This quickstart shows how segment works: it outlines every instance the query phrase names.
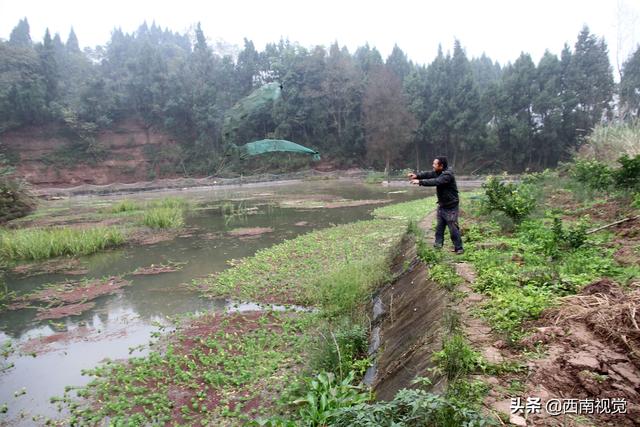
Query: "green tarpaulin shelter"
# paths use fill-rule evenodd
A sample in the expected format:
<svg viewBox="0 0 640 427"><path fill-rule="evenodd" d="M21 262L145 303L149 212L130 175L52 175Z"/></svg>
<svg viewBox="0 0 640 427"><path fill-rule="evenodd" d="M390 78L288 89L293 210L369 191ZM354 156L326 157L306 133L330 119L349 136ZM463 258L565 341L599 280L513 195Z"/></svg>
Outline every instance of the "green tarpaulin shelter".
<svg viewBox="0 0 640 427"><path fill-rule="evenodd" d="M296 153L309 154L313 155L313 160L320 160L320 156L318 152L293 142L287 140L267 139L251 142L239 147L241 155L254 156L269 152L292 152Z"/></svg>

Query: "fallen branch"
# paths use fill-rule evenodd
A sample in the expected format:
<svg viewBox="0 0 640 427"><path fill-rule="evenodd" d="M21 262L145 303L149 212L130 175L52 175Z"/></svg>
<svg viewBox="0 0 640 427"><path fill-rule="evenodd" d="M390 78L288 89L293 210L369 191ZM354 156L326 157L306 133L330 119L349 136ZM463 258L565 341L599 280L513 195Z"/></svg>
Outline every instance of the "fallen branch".
<svg viewBox="0 0 640 427"><path fill-rule="evenodd" d="M625 218L617 221L597 228L586 232L586 234L591 234L596 232L622 223L640 218L640 215L635 215L637 216Z"/></svg>

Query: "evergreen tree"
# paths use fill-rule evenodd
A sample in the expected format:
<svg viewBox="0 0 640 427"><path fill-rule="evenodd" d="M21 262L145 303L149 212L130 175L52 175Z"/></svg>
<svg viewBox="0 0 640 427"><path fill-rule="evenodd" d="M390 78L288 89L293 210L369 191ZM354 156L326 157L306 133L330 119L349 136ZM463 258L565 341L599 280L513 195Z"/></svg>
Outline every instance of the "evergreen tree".
<svg viewBox="0 0 640 427"><path fill-rule="evenodd" d="M80 53L80 49L78 40L74 30L73 27L70 30L67 40L66 44L66 48L68 52L72 54L76 54Z"/></svg>
<svg viewBox="0 0 640 427"><path fill-rule="evenodd" d="M537 97L536 82L536 68L529 54L522 53L513 65L508 65L504 70L502 79L498 94L496 118L500 152L510 169L522 170L532 165L535 150L534 143L535 123L533 119L533 100Z"/></svg>
<svg viewBox="0 0 640 427"><path fill-rule="evenodd" d="M405 77L409 74L412 68L412 65L408 59L407 56L396 44L393 49L386 61L387 67L399 77L401 81L404 81Z"/></svg>
<svg viewBox="0 0 640 427"><path fill-rule="evenodd" d="M606 44L604 39L599 39L590 33L586 25L579 34L568 70L568 85L576 97L577 103L575 109L576 128L579 135L585 135L592 130L594 126L602 121L603 115L609 108L613 92L613 77Z"/></svg>
<svg viewBox="0 0 640 427"><path fill-rule="evenodd" d="M39 53L43 78L44 78L46 94L45 97L45 102L47 107L51 107L51 103L57 99L58 93L58 85L59 75L58 64L56 58L56 54L53 42L47 27L44 37L42 46Z"/></svg>
<svg viewBox="0 0 640 427"><path fill-rule="evenodd" d="M633 54L624 62L622 69L622 77L620 83L620 92L621 110L623 119L632 119L640 117L640 45Z"/></svg>
<svg viewBox="0 0 640 427"><path fill-rule="evenodd" d="M32 41L30 35L30 28L26 17L22 19L12 31L10 35L9 42L11 46L23 48L28 48L32 47Z"/></svg>
<svg viewBox="0 0 640 427"><path fill-rule="evenodd" d="M541 168L554 165L564 152L567 144L562 139L562 68L561 63L557 56L546 50L538 65L536 72L536 85L533 102L534 119L536 126L536 133L534 153L537 167Z"/></svg>

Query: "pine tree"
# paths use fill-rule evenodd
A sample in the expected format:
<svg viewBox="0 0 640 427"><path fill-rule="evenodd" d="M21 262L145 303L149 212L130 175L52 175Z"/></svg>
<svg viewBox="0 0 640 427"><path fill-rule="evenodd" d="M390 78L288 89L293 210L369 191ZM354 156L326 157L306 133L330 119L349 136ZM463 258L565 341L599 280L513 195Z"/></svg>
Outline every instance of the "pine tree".
<svg viewBox="0 0 640 427"><path fill-rule="evenodd" d="M622 77L620 83L620 92L621 110L623 119L632 119L640 117L640 45L636 50L624 63L622 69Z"/></svg>
<svg viewBox="0 0 640 427"><path fill-rule="evenodd" d="M26 17L22 19L12 31L10 35L9 42L11 46L23 48L28 48L32 47L32 41L30 35L30 28Z"/></svg>
<svg viewBox="0 0 640 427"><path fill-rule="evenodd" d="M70 30L67 40L66 44L66 48L69 53L73 54L77 54L81 52L80 49L78 40L74 30L73 27Z"/></svg>
<svg viewBox="0 0 640 427"><path fill-rule="evenodd" d="M47 107L50 107L52 102L57 99L58 93L59 70L53 41L47 28L44 36L43 43L40 54L41 67L46 89L46 96L45 100Z"/></svg>
<svg viewBox="0 0 640 427"><path fill-rule="evenodd" d="M408 59L406 54L396 45L394 45L393 49L386 61L387 67L399 77L401 81L404 81L405 77L409 74L412 68L412 65Z"/></svg>
<svg viewBox="0 0 640 427"><path fill-rule="evenodd" d="M579 34L568 70L569 86L575 95L577 103L575 110L576 116L576 128L579 134L584 135L592 130L595 125L601 122L603 118L603 114L609 110L609 104L612 99L614 82L606 44L604 39L599 39L590 33L586 25Z"/></svg>

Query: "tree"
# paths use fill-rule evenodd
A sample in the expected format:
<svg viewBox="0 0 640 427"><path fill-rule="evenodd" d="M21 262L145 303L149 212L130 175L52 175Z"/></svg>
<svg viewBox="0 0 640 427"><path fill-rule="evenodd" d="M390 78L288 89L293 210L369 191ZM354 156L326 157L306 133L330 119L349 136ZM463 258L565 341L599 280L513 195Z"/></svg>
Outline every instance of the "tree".
<svg viewBox="0 0 640 427"><path fill-rule="evenodd" d="M576 97L575 117L577 131L583 135L591 131L595 125L602 121L604 113L610 108L609 104L612 99L614 82L606 44L603 38L599 39L590 33L588 27L584 26L579 34L568 70L568 85Z"/></svg>
<svg viewBox="0 0 640 427"><path fill-rule="evenodd" d="M529 54L522 53L513 65L508 65L503 71L503 76L498 93L496 119L500 151L510 168L521 170L531 165L535 151L534 144L535 123L533 119L533 101L536 96L536 68Z"/></svg>
<svg viewBox="0 0 640 427"><path fill-rule="evenodd" d="M555 165L565 150L567 144L562 139L562 68L561 63L557 56L546 50L538 65L536 72L533 106L534 120L536 127L534 154L538 168Z"/></svg>
<svg viewBox="0 0 640 427"><path fill-rule="evenodd" d="M394 47L386 62L387 67L392 71L399 77L401 81L404 81L405 77L409 74L412 68L412 65L408 59L406 54L395 44Z"/></svg>
<svg viewBox="0 0 640 427"><path fill-rule="evenodd" d="M52 102L58 97L58 88L59 74L58 63L56 59L56 54L53 42L47 27L44 37L42 47L39 53L42 70L42 74L44 79L46 91L45 100L47 107L50 107Z"/></svg>
<svg viewBox="0 0 640 427"><path fill-rule="evenodd" d="M402 88L402 84L397 75L384 66L371 71L364 96L363 105L365 135L368 160L375 165L383 162L386 174L390 172L391 164L399 158L403 149L410 141L412 132L415 128L415 119L407 108L407 101Z"/></svg>
<svg viewBox="0 0 640 427"><path fill-rule="evenodd" d="M323 93L327 100L328 126L328 133L327 144L336 156L345 159L356 159L363 158L365 153L364 138L361 120L361 108L363 92L362 73L349 53L346 48L341 49L336 42L330 47L329 54L326 60L326 69L321 88Z"/></svg>
<svg viewBox="0 0 640 427"><path fill-rule="evenodd" d="M622 67L622 77L620 83L620 92L621 110L623 119L631 119L640 117L640 45L636 50L624 63Z"/></svg>
<svg viewBox="0 0 640 427"><path fill-rule="evenodd" d="M260 65L260 57L254 46L253 42L245 38L244 41L244 48L238 56L235 74L239 96L246 96L253 88L253 81L255 76L257 76Z"/></svg>
<svg viewBox="0 0 640 427"><path fill-rule="evenodd" d="M11 46L23 48L28 48L32 47L32 41L30 35L30 28L26 17L22 19L12 31L10 35L9 42Z"/></svg>
<svg viewBox="0 0 640 427"><path fill-rule="evenodd" d="M66 44L66 48L69 53L76 54L80 53L80 49L78 39L73 28L73 26L70 30Z"/></svg>

